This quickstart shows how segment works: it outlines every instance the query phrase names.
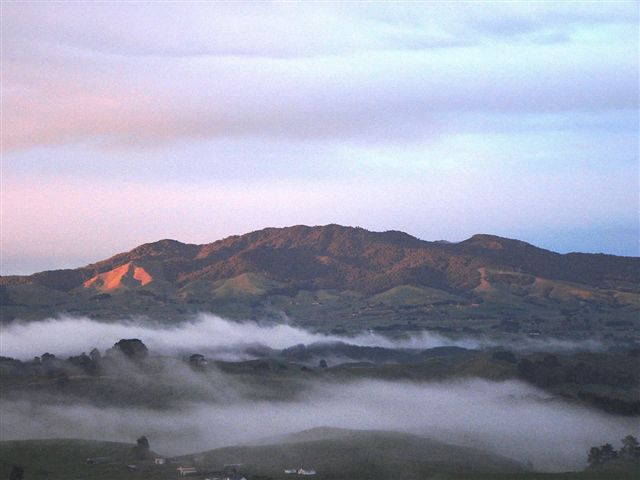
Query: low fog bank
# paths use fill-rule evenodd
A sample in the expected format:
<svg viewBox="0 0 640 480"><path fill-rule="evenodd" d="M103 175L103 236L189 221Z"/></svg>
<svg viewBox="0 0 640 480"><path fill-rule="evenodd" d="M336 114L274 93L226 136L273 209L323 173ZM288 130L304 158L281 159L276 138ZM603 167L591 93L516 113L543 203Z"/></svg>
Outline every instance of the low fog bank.
<svg viewBox="0 0 640 480"><path fill-rule="evenodd" d="M324 335L286 324L264 324L253 322L234 322L209 314L200 314L191 321L169 325L145 319L132 319L109 323L99 322L88 318L62 317L33 322L16 322L3 326L0 338L0 355L25 360L46 352L59 356L76 355L96 347L102 350L112 346L120 338L139 338L156 354L178 354L197 351L208 354L211 358L223 360L245 360L253 357L245 347L256 345L278 350L299 344L309 344L321 342L341 342L353 345L375 347L411 349L425 349L443 346L455 346L472 349L498 346L497 342L489 339L468 337L453 339L426 331L408 334L396 340L373 332L368 332L355 336ZM524 339L502 346L522 350L552 351L603 350L602 344L596 341L575 342L553 339Z"/></svg>
<svg viewBox="0 0 640 480"><path fill-rule="evenodd" d="M162 411L146 408L98 407L88 404L42 404L35 398L4 400L1 405L0 435L3 440L38 438L78 438L132 441L142 434L147 435L154 450L167 454L186 454L239 443L251 443L263 437L285 434L320 426L360 429L396 430L425 435L441 441L489 450L525 463L531 461L536 469L559 471L584 468L589 447L615 441L629 434L637 435L640 430L637 419L615 417L552 399L544 392L515 381L495 383L479 380L461 382L421 383L377 381L361 381L339 384L319 380L291 401L258 401L236 394L219 397L216 403L201 401ZM217 388L225 388L220 382Z"/></svg>
<svg viewBox="0 0 640 480"><path fill-rule="evenodd" d="M115 357L106 362L100 377L69 381L65 386L40 390L5 392L0 403L0 436L3 440L39 438L84 438L131 442L144 433L155 451L172 455L197 452L323 426L358 429L395 430L429 436L441 441L489 450L525 463L531 461L536 469L558 471L584 468L589 447L640 434L638 418L616 417L571 404L519 381L492 382L480 379L434 383L373 380L337 382L310 373L300 376L292 375L282 384L279 377L270 384L259 372L244 380L213 367L198 372L177 358L149 357L148 362L129 362ZM491 345L478 339L453 340L426 332L399 340L368 333L353 337L317 334L290 325L231 322L211 315L200 315L191 322L169 325L136 320L105 324L85 318L67 317L38 322L5 324L0 337L0 355L28 360L47 351L61 357L86 352L95 347L105 351L121 338L140 338L153 354L205 353L212 358L240 359L258 345L278 351L297 344L309 345L320 342L341 342L360 346L425 349L443 346L480 348ZM99 399L78 395L78 389L100 386ZM577 346L562 343L560 347L570 349ZM119 402L110 403L109 393Z"/></svg>
<svg viewBox="0 0 640 480"><path fill-rule="evenodd" d="M48 352L59 356L74 355L92 348L106 349L120 338L137 338L143 341L153 353L177 354L187 351L199 351L207 353L214 358L227 359L245 359L250 355L243 353L243 346L260 345L277 350L300 344L309 344L321 342L342 342L362 346L376 346L388 348L410 348L421 349L453 345L468 348L479 348L482 342L472 339L452 340L442 336L425 332L409 336L404 339L396 340L374 333L365 333L355 336L324 335L286 324L263 324L255 322L236 322L202 313L189 322L183 322L171 325L156 323L147 319L125 320L120 322L106 323L86 318L63 317L33 322L16 322L3 326L0 342L0 354L23 360L31 358L37 354Z"/></svg>

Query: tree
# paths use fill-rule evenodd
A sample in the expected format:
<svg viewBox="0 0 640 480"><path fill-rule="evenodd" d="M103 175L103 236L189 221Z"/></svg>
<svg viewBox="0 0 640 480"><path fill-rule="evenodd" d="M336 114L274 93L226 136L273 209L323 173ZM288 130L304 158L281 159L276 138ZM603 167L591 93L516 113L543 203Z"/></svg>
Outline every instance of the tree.
<svg viewBox="0 0 640 480"><path fill-rule="evenodd" d="M150 451L150 446L147 437L143 435L137 439L137 444L132 448L131 455L135 460L142 460L146 459L149 455Z"/></svg>
<svg viewBox="0 0 640 480"><path fill-rule="evenodd" d="M128 358L134 360L142 360L148 356L148 350L144 343L138 339L120 339L113 347L115 351L118 351L124 355Z"/></svg>
<svg viewBox="0 0 640 480"><path fill-rule="evenodd" d="M602 458L600 448L596 447L591 447L591 448L588 455L588 463L590 467L596 467L601 465L602 463Z"/></svg>
<svg viewBox="0 0 640 480"><path fill-rule="evenodd" d="M200 354L192 354L189 358L189 363L191 367L198 370L202 370L207 364L208 363L204 355Z"/></svg>
<svg viewBox="0 0 640 480"><path fill-rule="evenodd" d="M622 441L622 447L619 453L621 457L632 459L636 459L640 458L640 445L638 441L635 437L631 435L627 435Z"/></svg>
<svg viewBox="0 0 640 480"><path fill-rule="evenodd" d="M325 359L321 359L318 366L323 369L328 367L328 365Z"/></svg>
<svg viewBox="0 0 640 480"><path fill-rule="evenodd" d="M138 447L147 451L150 449L149 441L148 441L147 437L143 435L137 439L137 445Z"/></svg>
<svg viewBox="0 0 640 480"><path fill-rule="evenodd" d="M55 375L59 373L63 370L63 365L61 361L53 354L47 352L41 355L41 364L44 374L51 376Z"/></svg>
<svg viewBox="0 0 640 480"><path fill-rule="evenodd" d="M89 354L90 361L88 366L87 371L92 374L97 374L101 370L102 364L102 356L100 352L97 348L93 348Z"/></svg>
<svg viewBox="0 0 640 480"><path fill-rule="evenodd" d="M606 463L616 458L617 458L617 453L616 451L611 444L607 443L608 444L605 444L600 447L600 451L602 460L602 463Z"/></svg>
<svg viewBox="0 0 640 480"><path fill-rule="evenodd" d="M89 355L91 359L94 363L98 363L101 359L101 355L100 351L96 348L93 348L90 353Z"/></svg>
<svg viewBox="0 0 640 480"><path fill-rule="evenodd" d="M78 356L72 356L68 358L68 363L77 367L87 370L90 368L92 362L90 357L83 351L82 354Z"/></svg>
<svg viewBox="0 0 640 480"><path fill-rule="evenodd" d="M598 447L592 447L589 452L588 457L588 462L590 467L598 467L603 465L615 459L618 455L616 451L611 444L607 443Z"/></svg>
<svg viewBox="0 0 640 480"><path fill-rule="evenodd" d="M56 358L53 354L47 352L41 355L41 362L44 364L53 362Z"/></svg>

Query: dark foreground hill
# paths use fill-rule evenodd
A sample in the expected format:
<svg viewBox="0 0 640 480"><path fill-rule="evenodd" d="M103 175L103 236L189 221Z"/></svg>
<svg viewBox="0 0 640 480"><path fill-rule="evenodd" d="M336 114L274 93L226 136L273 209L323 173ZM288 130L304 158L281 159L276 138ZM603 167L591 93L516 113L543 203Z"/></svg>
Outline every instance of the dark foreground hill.
<svg viewBox="0 0 640 480"><path fill-rule="evenodd" d="M58 480L76 478L121 478L121 472L126 472L126 464L131 462L129 456L133 445L122 443L84 440L54 439L40 440L5 441L0 442L0 478L10 478L11 471L16 466L21 466L24 471L24 479L45 479ZM99 465L89 466L86 461L91 458L99 459Z"/></svg>
<svg viewBox="0 0 640 480"><path fill-rule="evenodd" d="M264 474L273 478L284 478L284 469L295 469L316 470L318 479L367 479L371 480L393 478L418 479L428 478L434 474L445 472L495 472L521 472L525 469L515 461L478 450L446 444L434 440L405 433L385 431L365 431L330 428L317 428L275 439L270 439L267 444L238 446L222 448L197 455L196 460L204 465L219 466L229 463L242 464L246 471Z"/></svg>
<svg viewBox="0 0 640 480"><path fill-rule="evenodd" d="M170 459L163 465L156 465L150 462L134 462L135 469L128 468L132 463L128 456L132 444L81 440L44 440L0 441L0 478L8 478L13 467L19 465L23 467L25 479L42 480L65 480L79 478L98 480L114 480L143 479L170 480L181 478L176 471L177 467L190 461L189 457ZM516 471L505 473L479 471L453 472L435 468L439 472L427 478L435 478L443 480L599 480L603 478L611 479L628 480L635 478L634 472L609 472L595 471L563 473L540 473ZM243 451L248 453L257 447L233 447L229 449L218 449L206 454L204 458L215 459L217 455L224 458L223 465L228 464L225 452ZM287 479L293 477L279 472L274 476L246 473L248 480ZM108 461L89 466L86 460L91 457ZM319 479L344 477L328 477L319 471L317 475L309 477L292 476L298 478L314 478ZM471 450L452 446L449 455ZM474 451L475 457L480 456L486 459L496 458L488 454L484 454ZM511 461L498 458L501 465L516 466ZM278 446L286 451L286 439ZM198 475L190 478L203 479L206 475ZM355 462L351 462L347 468L353 469ZM361 478L379 478L374 471L374 476ZM340 453L339 458L344 458L344 453ZM270 448L279 448L273 444ZM302 440L297 445L306 443ZM361 477L349 477L355 479Z"/></svg>
<svg viewBox="0 0 640 480"><path fill-rule="evenodd" d="M186 244L173 240L160 240L85 267L37 273L30 276L0 276L1 320L34 319L65 313L103 318L115 318L138 313L168 320L198 311L210 311L237 318L277 318L283 315L319 328L357 329L377 327L391 331L431 320L438 329L444 320L461 319L495 320L496 329L546 331L545 321L562 330L584 331L602 327L616 332L634 329L640 302L640 258L595 254L559 254L519 241L488 235L476 235L460 243L427 242L398 231L372 232L359 228L332 226L270 228L201 245ZM515 323L500 323L515 318Z"/></svg>

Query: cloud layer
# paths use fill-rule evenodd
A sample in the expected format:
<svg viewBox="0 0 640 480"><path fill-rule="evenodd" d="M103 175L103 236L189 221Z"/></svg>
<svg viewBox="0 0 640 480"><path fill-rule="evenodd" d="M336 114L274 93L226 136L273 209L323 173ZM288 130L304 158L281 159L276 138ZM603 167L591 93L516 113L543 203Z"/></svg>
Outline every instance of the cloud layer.
<svg viewBox="0 0 640 480"><path fill-rule="evenodd" d="M174 324L162 324L143 318L127 319L117 322L106 323L80 317L61 317L40 321L22 322L18 321L3 326L0 338L0 355L26 360L47 352L61 357L75 355L96 348L104 351L122 338L139 338L155 354L172 355L199 352L218 359L240 359L255 358L245 352L248 347L257 345L279 350L301 344L307 345L315 343L339 342L357 346L410 349L428 349L443 346L455 346L471 349L495 347L497 342L485 338L467 337L453 339L426 331L418 332L398 338L392 338L372 332L365 332L351 336L329 335L311 332L303 328L281 323L236 322L208 314L200 314L191 321ZM521 350L570 352L575 351L601 351L604 347L600 341L582 341L578 342L549 338L535 339L521 339L505 347Z"/></svg>
<svg viewBox="0 0 640 480"><path fill-rule="evenodd" d="M3 131L3 148L12 149L72 142L97 141L124 147L148 146L185 139L244 137L381 141L410 138L425 139L440 131L448 114L463 115L470 112L514 114L535 113L633 111L637 104L637 48L628 40L634 33L634 7L622 5L571 4L571 10L560 7L507 6L489 10L484 6L405 5L377 8L319 4L231 5L220 6L167 4L153 7L143 4L122 6L81 4L67 5L9 4L5 9L3 84L8 88L3 114L10 119Z"/></svg>

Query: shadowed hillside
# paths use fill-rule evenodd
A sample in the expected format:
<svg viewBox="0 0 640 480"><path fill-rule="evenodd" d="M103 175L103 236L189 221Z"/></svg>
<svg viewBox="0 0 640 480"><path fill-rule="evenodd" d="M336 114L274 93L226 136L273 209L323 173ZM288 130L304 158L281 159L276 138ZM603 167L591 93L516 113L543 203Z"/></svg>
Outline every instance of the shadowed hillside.
<svg viewBox="0 0 640 480"><path fill-rule="evenodd" d="M265 444L221 448L198 455L197 459L205 465L220 466L230 461L242 464L247 471L258 472L277 478L284 478L283 470L303 467L317 471L317 478L336 479L382 479L394 476L410 479L426 478L435 473L448 472L520 472L524 470L522 466L513 460L473 449L450 445L406 433L382 431L363 431L332 428L316 428L287 436L272 439Z"/></svg>

